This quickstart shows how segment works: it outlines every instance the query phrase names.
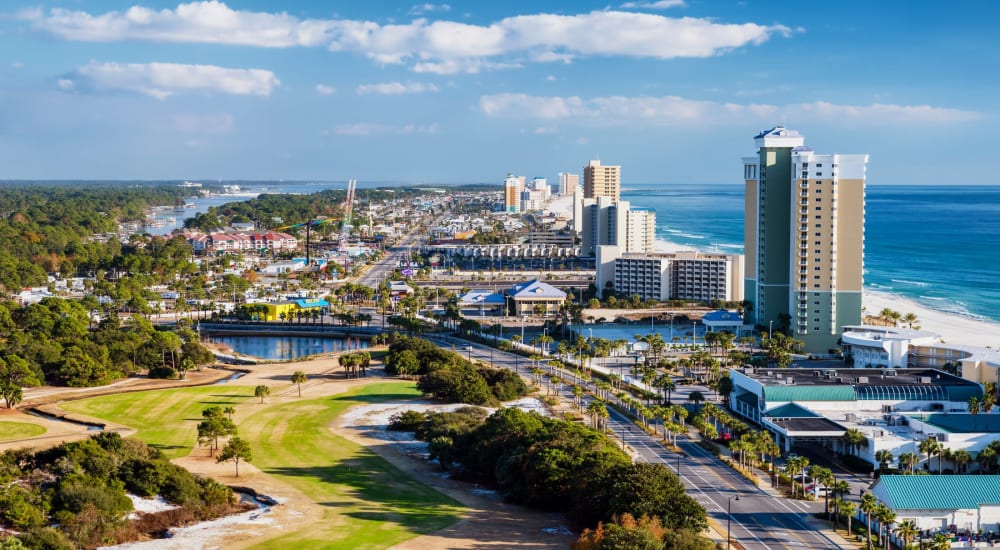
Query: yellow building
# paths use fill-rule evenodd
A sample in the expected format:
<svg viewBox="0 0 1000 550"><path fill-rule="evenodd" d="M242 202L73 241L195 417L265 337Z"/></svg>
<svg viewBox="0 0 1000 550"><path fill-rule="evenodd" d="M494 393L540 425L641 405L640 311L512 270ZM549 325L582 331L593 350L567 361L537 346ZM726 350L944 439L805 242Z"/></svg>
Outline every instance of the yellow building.
<svg viewBox="0 0 1000 550"><path fill-rule="evenodd" d="M299 311L310 312L315 310L321 313L327 310L330 304L326 300L318 299L298 299L272 303L261 304L265 309L264 320L269 321L288 321L295 320Z"/></svg>

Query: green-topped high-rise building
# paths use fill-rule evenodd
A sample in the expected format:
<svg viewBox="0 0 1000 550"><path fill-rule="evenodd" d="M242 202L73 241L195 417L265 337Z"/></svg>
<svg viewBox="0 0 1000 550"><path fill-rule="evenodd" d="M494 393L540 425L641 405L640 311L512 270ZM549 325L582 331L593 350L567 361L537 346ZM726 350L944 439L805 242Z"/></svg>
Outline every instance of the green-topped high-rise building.
<svg viewBox="0 0 1000 550"><path fill-rule="evenodd" d="M746 314L747 321L772 330L787 330L794 338L804 341L808 352L824 353L837 348L842 326L860 324L863 274L865 181L868 155L817 154L804 144L804 136L779 126L756 135L757 156L743 158L745 185L745 217L746 297L751 305Z"/></svg>

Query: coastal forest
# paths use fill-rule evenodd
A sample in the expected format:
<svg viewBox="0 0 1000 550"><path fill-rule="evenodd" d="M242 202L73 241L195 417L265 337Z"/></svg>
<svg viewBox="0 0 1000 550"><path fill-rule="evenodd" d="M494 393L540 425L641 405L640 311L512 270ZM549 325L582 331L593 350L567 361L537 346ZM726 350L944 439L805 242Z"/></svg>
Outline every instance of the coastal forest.
<svg viewBox="0 0 1000 550"><path fill-rule="evenodd" d="M168 527L212 519L248 509L240 504L229 487L209 479L193 475L183 468L172 464L156 450L135 439L124 439L114 432L103 432L86 440L68 443L33 453L26 450L8 451L0 455L0 526L16 532L16 536L0 538L1 548L44 548L50 550L70 550L78 548L91 548L139 540L158 534ZM144 497L160 497L170 506L162 512L135 514L129 494Z"/></svg>

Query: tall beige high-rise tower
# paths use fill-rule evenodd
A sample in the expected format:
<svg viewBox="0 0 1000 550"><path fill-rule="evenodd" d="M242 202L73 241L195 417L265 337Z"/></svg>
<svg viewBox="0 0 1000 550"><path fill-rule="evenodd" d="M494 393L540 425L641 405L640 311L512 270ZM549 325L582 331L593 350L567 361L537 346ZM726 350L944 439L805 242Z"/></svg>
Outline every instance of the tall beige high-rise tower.
<svg viewBox="0 0 1000 550"><path fill-rule="evenodd" d="M792 336L804 342L809 353L824 353L837 347L842 326L860 324L863 275L865 184L868 155L817 154L804 144L804 137L797 132L777 127L755 136L758 155L744 158L745 206L746 298L752 305L747 314L747 320L763 327L789 331Z"/></svg>
<svg viewBox="0 0 1000 550"><path fill-rule="evenodd" d="M592 160L583 168L584 182L584 198L611 197L616 201L620 199L620 177L621 167L616 165L605 166L598 160Z"/></svg>

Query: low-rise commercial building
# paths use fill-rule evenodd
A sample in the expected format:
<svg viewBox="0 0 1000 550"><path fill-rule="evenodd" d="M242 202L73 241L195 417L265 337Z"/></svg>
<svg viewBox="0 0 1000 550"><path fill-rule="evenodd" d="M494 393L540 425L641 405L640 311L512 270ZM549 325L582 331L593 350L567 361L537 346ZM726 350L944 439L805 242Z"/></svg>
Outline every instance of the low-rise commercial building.
<svg viewBox="0 0 1000 550"><path fill-rule="evenodd" d="M1000 475L932 475L924 476L902 475L883 475L872 485L871 494L896 513L896 524L911 519L919 530L934 532L948 530L969 533L1000 532Z"/></svg>
<svg viewBox="0 0 1000 550"><path fill-rule="evenodd" d="M956 373L969 380L981 383L990 382L1000 382L1000 353L989 349L943 342L939 334L928 331L920 331L901 328L864 325L844 326L841 338L842 352L857 366L901 368L934 368Z"/></svg>

